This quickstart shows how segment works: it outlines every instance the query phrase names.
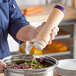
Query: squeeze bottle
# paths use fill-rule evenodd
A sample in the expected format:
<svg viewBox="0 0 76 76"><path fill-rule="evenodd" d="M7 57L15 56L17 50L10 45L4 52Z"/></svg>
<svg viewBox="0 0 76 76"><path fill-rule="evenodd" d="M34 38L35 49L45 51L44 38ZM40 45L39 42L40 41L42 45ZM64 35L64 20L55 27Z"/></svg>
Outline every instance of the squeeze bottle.
<svg viewBox="0 0 76 76"><path fill-rule="evenodd" d="M52 29L57 26L58 26L61 21L63 18L65 13L65 9L61 6L60 5L56 5L53 9L51 13L48 18L46 23L40 31L34 41L34 44L33 44L37 49L41 50L47 45L49 41L49 37Z"/></svg>

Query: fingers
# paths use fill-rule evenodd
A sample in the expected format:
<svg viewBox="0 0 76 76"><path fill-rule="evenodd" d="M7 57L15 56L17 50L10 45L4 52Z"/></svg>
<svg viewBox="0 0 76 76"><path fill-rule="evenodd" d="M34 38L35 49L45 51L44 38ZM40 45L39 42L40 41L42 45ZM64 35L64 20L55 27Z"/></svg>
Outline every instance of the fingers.
<svg viewBox="0 0 76 76"><path fill-rule="evenodd" d="M48 43L48 45L52 43L52 41L51 39Z"/></svg>
<svg viewBox="0 0 76 76"><path fill-rule="evenodd" d="M3 68L3 67L0 66L0 74L2 72Z"/></svg>
<svg viewBox="0 0 76 76"><path fill-rule="evenodd" d="M55 30L53 30L50 36L51 36L50 39L51 40L53 40L55 37L56 33L53 31Z"/></svg>
<svg viewBox="0 0 76 76"><path fill-rule="evenodd" d="M51 40L55 39L55 37L57 34L59 30L59 28L58 27L54 27L54 29L52 31L51 36Z"/></svg>
<svg viewBox="0 0 76 76"><path fill-rule="evenodd" d="M0 62L0 66L4 67L5 69L6 65L1 59Z"/></svg>
<svg viewBox="0 0 76 76"><path fill-rule="evenodd" d="M54 27L54 29L56 29L57 33L59 31L59 27Z"/></svg>
<svg viewBox="0 0 76 76"><path fill-rule="evenodd" d="M43 25L47 22L43 22L42 25Z"/></svg>
<svg viewBox="0 0 76 76"><path fill-rule="evenodd" d="M56 36L59 30L59 28L58 27L54 27L53 31Z"/></svg>
<svg viewBox="0 0 76 76"><path fill-rule="evenodd" d="M6 65L1 59L0 62L0 72L2 72L2 71L6 66Z"/></svg>
<svg viewBox="0 0 76 76"><path fill-rule="evenodd" d="M57 34L57 30L55 29L53 29L53 33L52 33L55 37Z"/></svg>
<svg viewBox="0 0 76 76"><path fill-rule="evenodd" d="M59 30L59 28L57 27L53 27L55 28L51 30L50 39L51 40L47 43L50 44L52 43L52 40L54 40L56 35L57 35L57 34Z"/></svg>

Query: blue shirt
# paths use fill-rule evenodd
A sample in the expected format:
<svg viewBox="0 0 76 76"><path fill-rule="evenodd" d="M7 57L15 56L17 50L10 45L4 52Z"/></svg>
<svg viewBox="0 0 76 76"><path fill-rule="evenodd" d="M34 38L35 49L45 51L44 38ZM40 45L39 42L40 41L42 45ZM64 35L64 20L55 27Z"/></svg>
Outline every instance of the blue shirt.
<svg viewBox="0 0 76 76"><path fill-rule="evenodd" d="M0 59L4 58L5 57L10 55L9 47L8 46L7 39L8 33L19 43L21 43L21 41L18 41L16 38L16 34L20 28L26 25L29 25L29 23L28 23L23 15L20 10L15 1L16 0L0 0Z"/></svg>

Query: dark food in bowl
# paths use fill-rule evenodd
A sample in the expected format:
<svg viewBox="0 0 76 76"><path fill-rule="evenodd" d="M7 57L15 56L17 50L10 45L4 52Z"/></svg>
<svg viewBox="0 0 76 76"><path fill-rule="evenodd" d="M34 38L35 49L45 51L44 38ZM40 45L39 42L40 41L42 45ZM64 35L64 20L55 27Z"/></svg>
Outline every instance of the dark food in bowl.
<svg viewBox="0 0 76 76"><path fill-rule="evenodd" d="M49 67L55 64L53 61L47 58L35 58L37 59L32 59L28 61L25 59L21 60L23 59L19 60L17 60L11 61L13 62L8 65L9 68L18 69L40 69Z"/></svg>

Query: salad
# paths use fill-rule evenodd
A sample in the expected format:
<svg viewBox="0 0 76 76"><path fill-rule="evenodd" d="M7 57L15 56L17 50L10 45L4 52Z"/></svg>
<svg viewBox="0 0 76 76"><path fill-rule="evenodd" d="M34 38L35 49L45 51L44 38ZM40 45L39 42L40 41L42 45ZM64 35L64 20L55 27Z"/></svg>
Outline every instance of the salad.
<svg viewBox="0 0 76 76"><path fill-rule="evenodd" d="M11 61L13 62L8 65L9 68L18 69L40 69L49 67L53 65L54 64L47 59L45 58L37 58L35 59L28 60L24 59L17 60Z"/></svg>

